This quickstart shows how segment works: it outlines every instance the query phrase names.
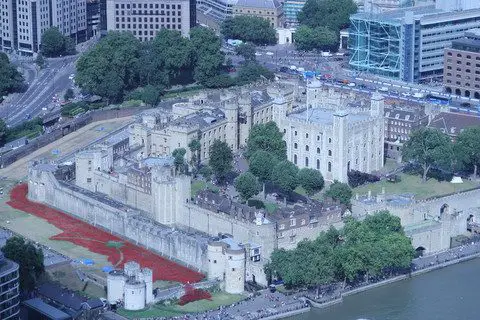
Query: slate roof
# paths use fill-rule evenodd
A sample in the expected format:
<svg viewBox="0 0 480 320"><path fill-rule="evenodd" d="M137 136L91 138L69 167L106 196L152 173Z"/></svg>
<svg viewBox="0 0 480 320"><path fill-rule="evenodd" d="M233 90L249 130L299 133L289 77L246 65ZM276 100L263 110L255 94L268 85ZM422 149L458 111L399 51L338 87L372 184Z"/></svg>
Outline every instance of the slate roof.
<svg viewBox="0 0 480 320"><path fill-rule="evenodd" d="M469 127L476 126L480 126L480 117L476 116L463 114L459 113L441 112L432 119L427 127L434 128L440 130L444 133L454 137L456 136L465 129Z"/></svg>
<svg viewBox="0 0 480 320"><path fill-rule="evenodd" d="M66 313L44 302L39 298L35 298L23 302L24 305L46 316L50 319L55 320L67 320L72 318Z"/></svg>
<svg viewBox="0 0 480 320"><path fill-rule="evenodd" d="M51 300L59 305L63 306L76 312L80 312L84 309L92 309L104 306L100 299L87 299L77 294L70 290L64 288L54 283L46 283L41 285L38 289L38 293L42 296Z"/></svg>
<svg viewBox="0 0 480 320"><path fill-rule="evenodd" d="M273 9L278 8L282 5L276 0L238 0L236 4L236 6L240 7L244 7L255 8L263 9L267 8L268 9Z"/></svg>
<svg viewBox="0 0 480 320"><path fill-rule="evenodd" d="M385 108L385 117L389 119L396 119L414 122L420 118L425 116L424 112L419 110L411 109Z"/></svg>

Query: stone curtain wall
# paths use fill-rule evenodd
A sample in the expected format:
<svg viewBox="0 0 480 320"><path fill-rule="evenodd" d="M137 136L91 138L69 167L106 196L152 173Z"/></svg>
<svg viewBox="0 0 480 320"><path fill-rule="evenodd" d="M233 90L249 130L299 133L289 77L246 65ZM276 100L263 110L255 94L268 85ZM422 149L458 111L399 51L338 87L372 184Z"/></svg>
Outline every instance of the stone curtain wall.
<svg viewBox="0 0 480 320"><path fill-rule="evenodd" d="M30 200L44 203L50 206L68 213L93 225L104 229L161 254L169 259L176 260L188 266L205 272L207 268L206 253L207 237L188 233L156 224L142 216L140 212L113 201L108 205L95 199L101 196L90 193L69 184L57 181L51 172L36 170L30 167L28 196Z"/></svg>

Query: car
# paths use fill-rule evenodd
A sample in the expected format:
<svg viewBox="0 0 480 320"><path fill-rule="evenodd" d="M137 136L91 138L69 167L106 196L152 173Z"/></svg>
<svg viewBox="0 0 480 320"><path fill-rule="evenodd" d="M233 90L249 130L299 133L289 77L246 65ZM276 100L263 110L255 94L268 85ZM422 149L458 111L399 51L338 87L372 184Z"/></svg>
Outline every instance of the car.
<svg viewBox="0 0 480 320"><path fill-rule="evenodd" d="M357 85L353 82L351 82L346 85L350 87L354 87Z"/></svg>
<svg viewBox="0 0 480 320"><path fill-rule="evenodd" d="M75 78L75 74L71 74L69 77L70 80L73 80Z"/></svg>

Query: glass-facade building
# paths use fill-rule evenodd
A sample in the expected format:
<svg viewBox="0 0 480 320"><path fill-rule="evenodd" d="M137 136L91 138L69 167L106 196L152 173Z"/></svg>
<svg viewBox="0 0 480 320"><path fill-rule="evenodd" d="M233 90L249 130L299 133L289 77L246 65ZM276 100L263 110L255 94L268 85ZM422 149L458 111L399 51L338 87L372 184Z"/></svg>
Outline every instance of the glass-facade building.
<svg viewBox="0 0 480 320"><path fill-rule="evenodd" d="M5 258L0 251L0 319L5 320L15 320L19 319L20 306L19 305L19 268L18 264L12 261Z"/></svg>
<svg viewBox="0 0 480 320"><path fill-rule="evenodd" d="M292 26L293 26L298 24L297 15L302 9L306 2L306 0L286 0L283 4L283 10L286 24Z"/></svg>
<svg viewBox="0 0 480 320"><path fill-rule="evenodd" d="M350 67L378 75L408 82L427 82L433 80L441 80L443 73L443 64L444 48L450 46L452 41L463 37L465 31L480 27L480 8L458 11L446 11L433 5L394 10L380 14L360 13L351 16L351 22L348 48L350 52Z"/></svg>

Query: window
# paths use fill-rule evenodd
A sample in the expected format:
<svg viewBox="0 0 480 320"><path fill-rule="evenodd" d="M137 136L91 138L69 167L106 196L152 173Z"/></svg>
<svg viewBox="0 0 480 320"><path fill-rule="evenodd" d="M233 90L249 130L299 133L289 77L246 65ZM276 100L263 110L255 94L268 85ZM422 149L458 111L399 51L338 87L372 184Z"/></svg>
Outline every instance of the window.
<svg viewBox="0 0 480 320"><path fill-rule="evenodd" d="M309 165L309 160L307 156L305 159L305 166L308 167Z"/></svg>
<svg viewBox="0 0 480 320"><path fill-rule="evenodd" d="M332 167L331 162L328 162L328 172L331 172Z"/></svg>
<svg viewBox="0 0 480 320"><path fill-rule="evenodd" d="M294 163L296 166L297 162L297 156L295 153L294 158Z"/></svg>
<svg viewBox="0 0 480 320"><path fill-rule="evenodd" d="M306 138L309 138L309 134L307 132L305 135Z"/></svg>
<svg viewBox="0 0 480 320"><path fill-rule="evenodd" d="M330 138L328 138L328 143L332 143L332 139Z"/></svg>
<svg viewBox="0 0 480 320"><path fill-rule="evenodd" d="M307 151L309 151L309 146L307 144L305 147L306 152Z"/></svg>
<svg viewBox="0 0 480 320"><path fill-rule="evenodd" d="M317 141L320 141L320 137L321 136L317 135Z"/></svg>
<svg viewBox="0 0 480 320"><path fill-rule="evenodd" d="M321 160L317 159L316 164L316 169L319 170L320 168L320 161Z"/></svg>
<svg viewBox="0 0 480 320"><path fill-rule="evenodd" d="M284 224L280 224L279 229L280 230L281 230L285 229L285 225Z"/></svg>
<svg viewBox="0 0 480 320"><path fill-rule="evenodd" d="M292 226L292 227L296 225L296 219L294 218L292 219L290 219L290 226Z"/></svg>
<svg viewBox="0 0 480 320"><path fill-rule="evenodd" d="M294 143L294 149L297 149L298 148L298 144L296 143Z"/></svg>
<svg viewBox="0 0 480 320"><path fill-rule="evenodd" d="M317 154L320 154L320 148L317 148Z"/></svg>
<svg viewBox="0 0 480 320"><path fill-rule="evenodd" d="M328 156L332 156L332 151L330 150L328 150Z"/></svg>
<svg viewBox="0 0 480 320"><path fill-rule="evenodd" d="M296 132L295 130L294 135L297 136L297 131Z"/></svg>
<svg viewBox="0 0 480 320"><path fill-rule="evenodd" d="M92 178L87 178L87 183L91 183L92 182Z"/></svg>

